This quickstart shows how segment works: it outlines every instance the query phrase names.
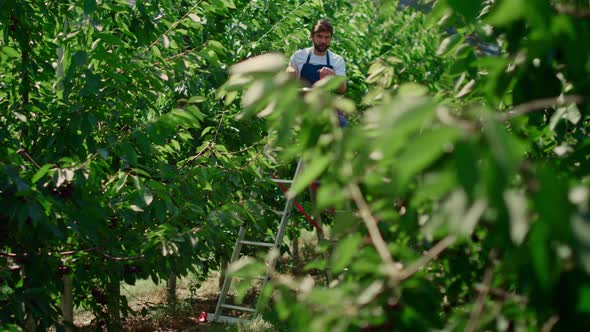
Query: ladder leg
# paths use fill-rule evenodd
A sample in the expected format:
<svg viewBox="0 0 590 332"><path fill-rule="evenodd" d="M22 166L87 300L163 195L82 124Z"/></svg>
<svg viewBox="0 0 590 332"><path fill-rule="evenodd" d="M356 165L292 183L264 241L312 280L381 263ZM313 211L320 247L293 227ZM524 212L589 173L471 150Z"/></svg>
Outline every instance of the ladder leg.
<svg viewBox="0 0 590 332"><path fill-rule="evenodd" d="M286 231L288 223L289 218L293 208L295 198L288 198L286 202L281 220L274 244L273 249L279 249ZM278 256L278 255L271 258L266 268L266 274L261 289L264 290L272 272L274 270ZM299 160L297 165L293 179L293 184L301 172L303 167L303 161ZM257 313L258 311L258 305L257 307Z"/></svg>
<svg viewBox="0 0 590 332"><path fill-rule="evenodd" d="M221 314L222 309L222 305L225 304L226 298L229 291L230 285L231 285L232 277L228 275L226 270L224 278L223 285L220 294L220 296L217 303L213 320L217 322L217 320ZM230 260L228 265L234 262L239 259L239 255L241 250L241 242L245 237L246 226L244 222L240 228L234 249Z"/></svg>
<svg viewBox="0 0 590 332"><path fill-rule="evenodd" d="M317 233L318 244L322 242L325 238L323 232L323 225L321 215L321 211L317 207L317 194L314 188L310 186L309 188L310 198L312 205L312 209L314 218L322 231ZM326 284L329 285L332 280L332 276L331 269L327 266L325 273L326 280ZM322 255L327 262L329 257L329 252L327 251Z"/></svg>

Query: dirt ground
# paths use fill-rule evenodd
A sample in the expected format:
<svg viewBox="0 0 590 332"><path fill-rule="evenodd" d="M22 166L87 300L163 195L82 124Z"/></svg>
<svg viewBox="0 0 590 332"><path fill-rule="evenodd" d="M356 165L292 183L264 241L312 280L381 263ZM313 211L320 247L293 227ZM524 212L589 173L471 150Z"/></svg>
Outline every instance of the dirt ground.
<svg viewBox="0 0 590 332"><path fill-rule="evenodd" d="M276 326L259 318L241 325L204 322L199 322L199 316L202 312L213 313L219 296L219 274L215 272L197 288L192 278L182 278L177 280L177 295L178 301L175 306L171 306L166 303L166 288L164 284L157 285L148 280L138 281L134 286L122 284L120 294L126 296L133 313L126 318L123 324L123 331L135 332L152 331L251 331L274 331L278 330ZM286 256L280 258L277 267L281 273L293 274L303 271L303 266L312 259L314 248L317 244L314 234L310 233L300 237L300 255L298 259ZM75 324L81 331L106 331L89 311L77 311L74 318ZM243 305L253 307L257 297L257 291L254 289L246 295ZM223 314L236 317L239 313L231 311ZM324 278L322 274L312 276L319 281ZM230 297L227 302L233 303ZM247 315L239 318L249 318Z"/></svg>

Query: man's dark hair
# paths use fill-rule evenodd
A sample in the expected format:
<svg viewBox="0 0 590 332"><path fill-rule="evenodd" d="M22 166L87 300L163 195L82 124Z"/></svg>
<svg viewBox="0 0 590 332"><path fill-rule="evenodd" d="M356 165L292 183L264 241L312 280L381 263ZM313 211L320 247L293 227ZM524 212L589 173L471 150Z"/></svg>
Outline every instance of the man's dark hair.
<svg viewBox="0 0 590 332"><path fill-rule="evenodd" d="M333 35L334 30L331 24L326 20L318 20L316 24L312 27L311 32L312 36L313 35L318 32L327 32L331 34L329 35Z"/></svg>

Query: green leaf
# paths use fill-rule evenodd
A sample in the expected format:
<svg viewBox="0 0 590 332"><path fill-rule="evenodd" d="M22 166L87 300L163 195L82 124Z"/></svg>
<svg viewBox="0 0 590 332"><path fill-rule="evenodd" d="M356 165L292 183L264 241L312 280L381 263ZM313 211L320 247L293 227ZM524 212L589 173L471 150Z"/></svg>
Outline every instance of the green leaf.
<svg viewBox="0 0 590 332"><path fill-rule="evenodd" d="M35 183L41 179L54 165L52 164L47 164L43 166L34 174L34 175L31 180L33 184L34 183Z"/></svg>
<svg viewBox="0 0 590 332"><path fill-rule="evenodd" d="M577 308L577 311L581 313L590 313L590 285L586 284L581 287L581 288L579 292Z"/></svg>
<svg viewBox="0 0 590 332"><path fill-rule="evenodd" d="M2 52L10 57L16 58L20 58L21 56L21 55L18 51L11 47L5 46L1 49Z"/></svg>
<svg viewBox="0 0 590 332"><path fill-rule="evenodd" d="M535 223L530 236L530 241L532 264L537 279L544 290L548 290L551 282L552 266L549 251L547 247L549 242L549 236L546 223Z"/></svg>
<svg viewBox="0 0 590 332"><path fill-rule="evenodd" d="M426 95L428 92L428 88L422 85L415 83L403 83L398 89L398 93L400 96L409 97L417 97Z"/></svg>
<svg viewBox="0 0 590 332"><path fill-rule="evenodd" d="M452 148L452 143L461 136L461 132L454 128L446 127L440 127L425 132L417 137L410 140L406 146L404 152L399 156L399 160L397 168L399 176L399 180L401 184L405 184L409 179L413 175L420 172L436 160L448 149Z"/></svg>
<svg viewBox="0 0 590 332"><path fill-rule="evenodd" d="M475 80L471 79L473 80L471 80L463 86L463 87L455 96L455 98L461 98L465 96L470 93L475 85Z"/></svg>
<svg viewBox="0 0 590 332"><path fill-rule="evenodd" d="M362 238L361 234L355 233L339 241L338 245L335 250L331 258L331 264L332 270L336 273L343 271L351 262L358 252L358 248L362 242Z"/></svg>
<svg viewBox="0 0 590 332"><path fill-rule="evenodd" d="M523 193L515 191L508 191L504 193L504 199L510 215L510 235L513 242L517 245L522 244L529 230L530 226L527 216L527 201L526 197Z"/></svg>
<svg viewBox="0 0 590 332"><path fill-rule="evenodd" d="M315 157L309 164L303 164L303 170L287 193L287 197L294 197L321 175L323 171L327 168L332 160L331 155L327 154L326 155L320 156Z"/></svg>
<svg viewBox="0 0 590 332"><path fill-rule="evenodd" d="M463 40L463 38L458 34L454 34L444 39L439 46L439 47L436 52L436 55L440 56L448 54L450 52L458 46Z"/></svg>
<svg viewBox="0 0 590 332"><path fill-rule="evenodd" d="M319 186L317 197L318 208L322 209L329 207L334 206L341 203L345 200L345 193L343 189L335 184L331 183L327 183L329 184Z"/></svg>
<svg viewBox="0 0 590 332"><path fill-rule="evenodd" d="M283 55L275 53L267 53L244 61L234 65L230 69L230 74L234 75L237 74L245 74L261 72L276 72L282 69L286 68L287 62L286 58Z"/></svg>
<svg viewBox="0 0 590 332"><path fill-rule="evenodd" d="M219 42L214 40L209 40L208 43L211 48L214 52L218 54L223 55L226 53L225 47Z"/></svg>
<svg viewBox="0 0 590 332"><path fill-rule="evenodd" d="M207 100L206 99L206 98L202 96L192 96L188 101L188 103L201 103Z"/></svg>
<svg viewBox="0 0 590 332"><path fill-rule="evenodd" d="M203 22L200 17L199 17L195 14L192 13L188 14L188 17L193 21L196 23L201 24Z"/></svg>
<svg viewBox="0 0 590 332"><path fill-rule="evenodd" d="M486 129L484 133L488 141L495 159L502 167L507 174L513 174L516 170L526 151L526 147L519 139L507 132L505 128L500 124L492 120L487 122Z"/></svg>
<svg viewBox="0 0 590 332"><path fill-rule="evenodd" d="M153 195L149 190L145 189L142 196L144 202L146 206L149 206L152 202L154 197Z"/></svg>
<svg viewBox="0 0 590 332"><path fill-rule="evenodd" d="M158 47L154 45L151 49L152 53L155 57L161 57L161 53Z"/></svg>
<svg viewBox="0 0 590 332"><path fill-rule="evenodd" d="M133 204L129 206L130 209L135 212L143 212L144 210L140 207L134 204Z"/></svg>
<svg viewBox="0 0 590 332"><path fill-rule="evenodd" d="M320 88L327 91L334 91L344 82L345 78L341 76L331 75L317 82L314 86L314 88Z"/></svg>
<svg viewBox="0 0 590 332"><path fill-rule="evenodd" d="M112 34L103 32L100 32L96 34L100 39L112 45L121 46L126 46L126 44L120 39Z"/></svg>
<svg viewBox="0 0 590 332"><path fill-rule="evenodd" d="M84 13L86 14L90 14L94 12L96 10L97 6L96 0L85 0L84 3Z"/></svg>
<svg viewBox="0 0 590 332"><path fill-rule="evenodd" d="M456 12L462 15L468 21L473 21L478 15L481 9L481 0L447 0L451 8Z"/></svg>
<svg viewBox="0 0 590 332"><path fill-rule="evenodd" d="M122 152L122 157L126 160L132 165L136 165L138 160L137 159L137 154L134 148L130 143L125 142L120 145Z"/></svg>

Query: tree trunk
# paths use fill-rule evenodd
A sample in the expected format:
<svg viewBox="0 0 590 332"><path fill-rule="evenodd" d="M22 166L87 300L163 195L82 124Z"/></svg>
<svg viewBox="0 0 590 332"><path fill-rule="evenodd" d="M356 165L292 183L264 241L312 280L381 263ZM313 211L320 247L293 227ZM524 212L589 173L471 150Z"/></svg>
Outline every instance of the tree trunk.
<svg viewBox="0 0 590 332"><path fill-rule="evenodd" d="M298 259L299 257L299 241L297 236L294 236L292 240L292 255L293 259Z"/></svg>
<svg viewBox="0 0 590 332"><path fill-rule="evenodd" d="M166 286L167 288L167 302L170 306L172 303L172 305L176 303L177 299L176 294L177 283L177 279L176 274L172 272L169 276Z"/></svg>
<svg viewBox="0 0 590 332"><path fill-rule="evenodd" d="M224 257L221 257L220 262L220 266L221 266L220 270L220 274L218 282L218 286L220 291L221 291L225 278L227 268L228 264L228 260Z"/></svg>
<svg viewBox="0 0 590 332"><path fill-rule="evenodd" d="M73 323L74 325L73 316L73 287L71 275L65 274L62 278L64 288L61 299L62 319L61 323L64 327L66 332L70 332L73 331Z"/></svg>
<svg viewBox="0 0 590 332"><path fill-rule="evenodd" d="M107 298L108 296L107 305L107 320L106 324L109 331L120 331L122 327L120 312L120 284L118 280L114 280L110 279L108 283L107 288Z"/></svg>

